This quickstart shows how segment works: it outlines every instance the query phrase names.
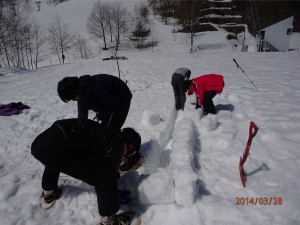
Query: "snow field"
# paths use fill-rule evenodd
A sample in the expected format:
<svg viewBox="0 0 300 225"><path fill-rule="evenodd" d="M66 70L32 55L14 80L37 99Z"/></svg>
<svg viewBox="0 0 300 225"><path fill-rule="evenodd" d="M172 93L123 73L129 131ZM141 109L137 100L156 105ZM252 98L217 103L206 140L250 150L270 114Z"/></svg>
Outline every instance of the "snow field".
<svg viewBox="0 0 300 225"><path fill-rule="evenodd" d="M275 68L271 72L277 75L276 79L258 75L256 78L271 83L271 88L257 93L248 82L242 82L243 77L237 76L235 68L231 69L230 63L219 59L226 57L221 55L217 57L207 54L208 58L212 57L216 62L216 68L224 65L226 85L223 94L215 96L214 101L218 111L218 115L209 115L201 118L200 110L195 110L194 96L188 96L185 111L175 111L169 80L152 85L160 74L161 67L151 72L151 76L143 77L141 68L137 66L140 62L132 60L123 65L128 72L129 86L134 94L132 105L125 126L135 127L142 137L142 152L148 157L142 168L120 180L121 187L132 192L134 200L131 206L122 206L121 210L133 209L142 213L144 224L160 224L183 223L212 225L223 224L256 224L263 220L265 224L292 225L297 224L299 201L295 201L298 197L298 182L295 178L295 170L299 167L297 138L299 119L298 92L295 86L297 82L296 76L289 75L282 73L291 66L288 61L283 69ZM86 73L89 67L91 73L98 71L99 63L90 61L86 65L81 63L55 66L24 74L12 74L2 79L1 93L2 103L19 100L30 105L31 109L18 116L0 118L1 127L0 132L0 154L3 159L0 166L1 184L1 193L0 216L6 224L39 224L43 223L56 224L95 224L98 220L97 205L93 188L73 179L62 177L65 187L64 195L51 212L44 213L38 210L38 196L41 192L40 183L43 166L30 155L30 145L33 139L56 120L76 116L76 104L72 103L66 104L60 101L56 94L57 81L70 74L78 75ZM173 142L180 142L176 134L182 120L193 121L195 143L187 148L194 148L194 170L197 174L197 187L193 205L186 207L179 206L175 201L174 173L172 169L171 156L173 152ZM259 126L260 130L252 143L250 154L244 167L248 175L245 190L242 186L238 170L239 160L243 153L248 136L249 122L252 120ZM283 196L285 204L281 206L235 206L235 197ZM159 115L160 122L152 126L143 122L143 113L146 108L149 115ZM171 74L174 60L162 59L163 63L169 65L164 72ZM272 67L280 63L282 58L263 62ZM193 190L185 189L183 200L188 200L187 196L193 196ZM114 68L114 64L101 65L104 72ZM144 67L149 70L151 62L143 58ZM289 81L292 76L293 82L286 87L279 84ZM258 57L263 61L259 56L253 57L249 54L249 65ZM141 183L146 181L150 183L143 190ZM295 104L291 104L291 99L286 99L287 94L291 96ZM20 216L12 216L15 211L19 212ZM286 221L286 215L290 215L291 219ZM138 72L133 72L132 68L138 68ZM26 208L29 199L32 204ZM193 63L184 62L193 67ZM203 69L207 65L203 61ZM291 87L296 89L292 92Z"/></svg>
<svg viewBox="0 0 300 225"><path fill-rule="evenodd" d="M159 114L154 112L150 112L149 110L144 110L142 118L142 122L146 125L153 126L159 123L161 119Z"/></svg>

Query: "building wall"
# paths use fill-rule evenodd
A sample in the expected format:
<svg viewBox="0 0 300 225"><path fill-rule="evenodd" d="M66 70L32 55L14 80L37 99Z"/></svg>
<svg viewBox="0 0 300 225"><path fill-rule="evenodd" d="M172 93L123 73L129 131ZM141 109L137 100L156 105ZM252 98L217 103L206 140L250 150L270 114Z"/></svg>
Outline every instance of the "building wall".
<svg viewBox="0 0 300 225"><path fill-rule="evenodd" d="M261 29L265 31L265 40L267 41L279 50L282 51L288 51L289 49L289 44L291 36L292 35L287 35L287 29L289 28L293 28L293 17L290 17L286 19L279 22L264 29Z"/></svg>

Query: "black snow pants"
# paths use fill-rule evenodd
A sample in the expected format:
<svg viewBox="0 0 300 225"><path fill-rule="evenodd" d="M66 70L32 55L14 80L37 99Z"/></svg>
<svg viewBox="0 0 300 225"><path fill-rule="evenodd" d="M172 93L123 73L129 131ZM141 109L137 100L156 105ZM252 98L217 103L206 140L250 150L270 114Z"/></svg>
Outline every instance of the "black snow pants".
<svg viewBox="0 0 300 225"><path fill-rule="evenodd" d="M206 91L204 94L203 105L204 111L207 113L216 114L216 110L212 99L216 96L217 93L214 91Z"/></svg>
<svg viewBox="0 0 300 225"><path fill-rule="evenodd" d="M37 137L32 144L31 149L32 155L42 163L45 167L42 179L42 189L48 191L57 188L60 171L61 172L75 178L83 181L95 187L97 198L99 214L102 216L107 216L114 215L119 209L117 185L118 174L117 173L107 159L93 159L83 154L78 154L78 149L75 149L76 144L66 141L64 134L57 126L52 126L39 135Z"/></svg>
<svg viewBox="0 0 300 225"><path fill-rule="evenodd" d="M130 102L121 107L117 110L111 111L106 111L97 113L97 117L101 120L101 124L105 127L109 127L113 129L120 130L125 122L126 119L130 108L130 103L132 102L128 101Z"/></svg>
<svg viewBox="0 0 300 225"><path fill-rule="evenodd" d="M186 101L186 96L183 85L184 85L184 76L180 74L175 73L172 75L171 86L172 84L175 100L175 104L176 110L180 110L180 109L184 110L184 106Z"/></svg>

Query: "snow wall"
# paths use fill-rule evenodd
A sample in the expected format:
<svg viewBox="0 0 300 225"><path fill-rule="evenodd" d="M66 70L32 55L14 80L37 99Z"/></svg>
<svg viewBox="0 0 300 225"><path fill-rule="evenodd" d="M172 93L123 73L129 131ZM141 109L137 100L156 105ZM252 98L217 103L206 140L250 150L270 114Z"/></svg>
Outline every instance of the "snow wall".
<svg viewBox="0 0 300 225"><path fill-rule="evenodd" d="M195 170L194 152L195 146L195 125L193 120L188 118L184 118L178 122L173 134L172 151L170 158L171 169L173 174L173 178L175 189L175 201L178 205L186 207L193 205L196 193L197 188L196 184L198 176Z"/></svg>
<svg viewBox="0 0 300 225"><path fill-rule="evenodd" d="M193 205L196 194L197 185L196 185L198 176L195 170L194 156L195 140L195 125L192 119L184 118L179 121L173 132L173 141L171 145L170 162L170 167L161 169L144 178L138 186L138 190L139 200L141 204L153 204L172 203L176 202L176 204L185 207Z"/></svg>
<svg viewBox="0 0 300 225"><path fill-rule="evenodd" d="M158 169L160 166L160 162L161 156L163 149L165 149L167 144L170 140L172 137L175 122L177 117L178 111L174 108L171 113L170 118L164 131L165 132L157 132L154 138L148 142L143 144L143 154L146 158L147 159L143 165L142 172L142 174L148 174L146 175L152 174L158 171ZM144 110L143 113L141 123L147 126L153 126L160 122L161 118L159 114L155 112L153 112L149 110Z"/></svg>

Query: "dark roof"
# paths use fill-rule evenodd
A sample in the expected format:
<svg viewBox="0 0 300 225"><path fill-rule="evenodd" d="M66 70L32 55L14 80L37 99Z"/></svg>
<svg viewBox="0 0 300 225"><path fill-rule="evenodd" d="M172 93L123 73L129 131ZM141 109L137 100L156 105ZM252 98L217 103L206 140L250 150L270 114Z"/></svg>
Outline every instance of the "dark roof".
<svg viewBox="0 0 300 225"><path fill-rule="evenodd" d="M258 31L262 30L268 27L280 22L288 18L293 17L293 15L291 15L286 17L285 17L274 21L270 24L262 26L258 29Z"/></svg>

